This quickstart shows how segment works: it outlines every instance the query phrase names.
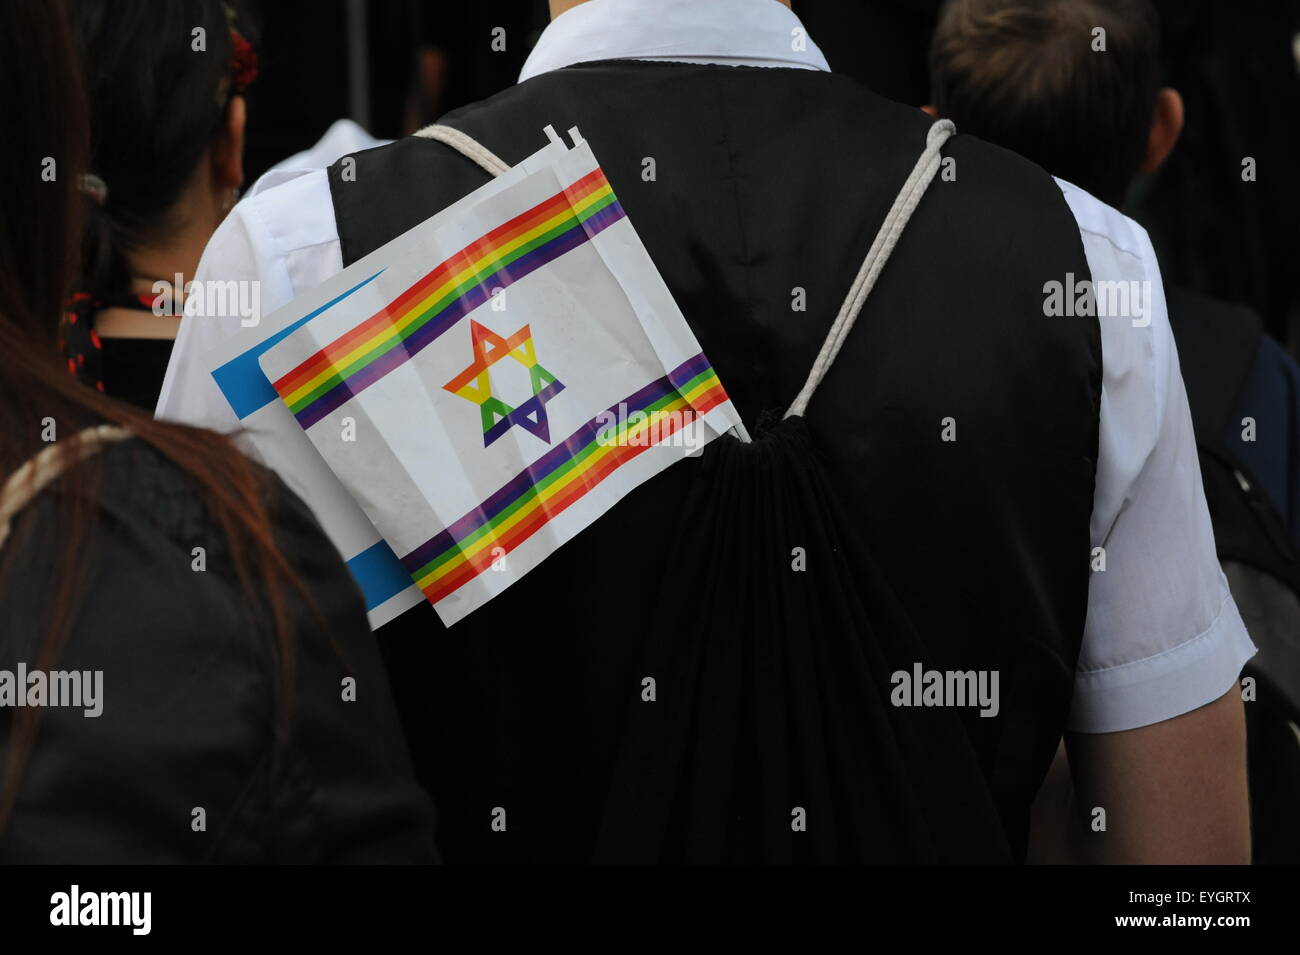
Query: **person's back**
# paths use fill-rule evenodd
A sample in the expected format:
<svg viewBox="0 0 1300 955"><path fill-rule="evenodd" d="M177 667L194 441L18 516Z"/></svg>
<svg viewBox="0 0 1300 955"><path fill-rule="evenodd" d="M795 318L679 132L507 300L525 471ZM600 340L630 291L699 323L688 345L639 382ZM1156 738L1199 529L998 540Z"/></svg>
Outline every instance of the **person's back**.
<svg viewBox="0 0 1300 955"><path fill-rule="evenodd" d="M1261 650L1246 672L1264 685L1252 710L1252 792L1256 821L1256 842L1263 860L1291 859L1300 848L1292 812L1276 805L1274 777L1295 776L1300 757L1285 724L1300 714L1300 661L1291 636L1300 625L1300 522L1296 514L1300 483L1300 369L1263 330L1261 319L1248 308L1166 284L1169 324L1177 345L1218 553L1244 618ZM1177 143L1183 127L1183 102L1176 90L1160 87L1159 23L1150 0L952 0L942 13L931 51L932 114L952 119L968 132L1015 150L1047 170L1122 210L1139 174L1157 173ZM1265 754L1263 739L1269 721L1281 728Z"/></svg>
<svg viewBox="0 0 1300 955"><path fill-rule="evenodd" d="M1121 210L1139 174L1155 174L1177 145L1184 123L1182 99L1175 89L1160 87L1159 26L1151 0L954 0L944 9L931 52L932 114L953 119L965 131L1011 149ZM1261 334L1260 319L1248 309L1180 288L1168 289L1170 323L1185 359L1182 364L1200 444L1231 459L1261 484L1284 526L1283 533L1300 545L1300 464L1294 448L1300 439L1300 399L1293 384L1300 371L1273 340ZM1268 420L1263 440L1247 423Z"/></svg>
<svg viewBox="0 0 1300 955"><path fill-rule="evenodd" d="M958 136L945 147L958 177L933 183L807 414L814 445L829 469L847 528L866 543L930 650L925 669L999 671L1004 709L991 719L969 709L965 723L1015 846L1024 841L1019 810L1029 802L1065 719L1083 621L1100 368L1095 324L1048 320L1042 314L1042 277L1088 270L1068 209L1051 180L1010 155ZM888 103L835 74L606 61L548 73L444 119L512 163L533 151L542 122L581 129L734 402L751 429L780 416L796 395L886 211L924 146L928 122L921 112ZM652 481L492 604L443 637L407 632L436 624L424 609L380 632L402 698L432 679L445 718L407 720L417 758L432 766L449 857L585 855L581 833L600 817L548 827L532 845L524 820L582 811L601 798L608 767L645 675L637 668L661 618L653 609L664 600L692 605L692 591L663 585L681 560L667 534L709 468L691 461ZM485 182L485 174L440 143L416 138L355 155L355 181L334 166L331 181L345 262L355 260ZM518 831L507 843L482 825L497 787L513 791ZM626 103L652 100L661 107L625 123ZM779 559L788 568L799 530L772 530L790 536ZM808 574L824 573L829 554L813 553ZM1041 361L1060 365L1060 375L1038 375ZM744 640L743 610L736 608L737 639ZM1008 731L1017 744L999 752Z"/></svg>
<svg viewBox="0 0 1300 955"><path fill-rule="evenodd" d="M836 535L807 542L774 511L738 533L736 523L777 470L732 472L722 452L677 465L653 479L480 611L445 632L425 606L379 631L418 764L439 802L448 859L820 858L827 816L799 817L810 801L846 805L884 837L843 840L838 858L936 860L1022 858L1030 805L1073 706L1085 697L1084 723L1142 719L1107 675L1075 673L1093 613L1108 626L1093 651L1128 660L1146 650L1123 595L1090 602L1089 560L1099 520L1104 542L1123 555L1139 528L1117 512L1124 486L1098 486L1103 359L1095 320L1047 316L1044 285L1090 274L1077 222L1052 179L1012 154L960 135L943 145L943 169L920 202L807 413L808 457L824 472ZM803 382L886 214L926 143L928 120L827 72L815 49L791 44L793 17L774 3L711 5L704 28L680 4L650 27L629 8L593 3L559 15L537 46L521 85L443 119L511 163L539 148L543 125L581 130L750 431L758 456ZM418 137L358 155L258 197L215 236L200 271L225 278L288 274L299 292L483 184L487 174L442 143ZM868 702L884 709L859 729L887 751L890 727L923 725L930 710L961 722L961 738L929 751L910 742L878 765L880 790L927 789L973 759L979 778L952 785L952 816L922 820L940 840L923 848L840 779L833 759L855 744L851 718ZM757 619L770 594L801 574L820 597L855 603L916 631L918 652L903 665L864 629L847 634L859 653L851 674L808 658L827 643L822 624L840 608L816 603L818 618ZM1169 624L1164 635L1226 646L1194 707L1220 697L1239 669L1236 613L1195 558L1183 584L1199 590L1194 633ZM184 326L159 413L220 426L229 414L195 366L218 326ZM628 808L676 800L675 828L662 843L629 847ZM776 786L719 793L692 791L686 781L749 774L767 755ZM1001 832L985 843L947 831L984 802L993 805ZM645 745L648 724L690 717L667 759ZM754 814L786 829L784 846L731 839ZM1197 487L1177 486L1158 495L1198 520ZM956 702L943 690L965 674L993 693ZM863 585L826 588L833 573Z"/></svg>
<svg viewBox="0 0 1300 955"><path fill-rule="evenodd" d="M3 790L0 861L9 864L359 862L434 861L429 803L410 778L409 760L355 587L305 505L271 477L266 501L279 548L303 587L284 611L296 637L286 656L280 656L268 605L251 602L223 529L203 500L203 490L169 459L141 441L126 440L95 452L99 496L80 527L69 528L62 509L71 490L65 479L34 499L14 518L14 531L1 549L0 616L6 622L0 645L0 699L13 717L0 724L5 749L24 756ZM57 605L70 616L57 653L40 640ZM67 572L63 542L80 542L74 596L62 592Z"/></svg>

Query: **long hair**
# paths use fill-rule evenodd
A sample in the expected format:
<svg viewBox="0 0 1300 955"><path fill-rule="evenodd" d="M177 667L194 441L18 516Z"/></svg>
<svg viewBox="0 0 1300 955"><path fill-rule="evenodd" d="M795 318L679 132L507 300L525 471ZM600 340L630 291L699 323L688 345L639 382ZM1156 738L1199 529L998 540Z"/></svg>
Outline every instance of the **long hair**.
<svg viewBox="0 0 1300 955"><path fill-rule="evenodd" d="M141 246L165 241L182 223L170 220L177 201L192 180L224 124L232 89L232 28L249 29L237 20L238 6L223 0L68 0L68 14L84 78L91 130L88 170L108 186L104 202L87 203L78 288L108 302L129 292L132 281L127 256ZM195 50L195 35L202 37L202 49Z"/></svg>
<svg viewBox="0 0 1300 955"><path fill-rule="evenodd" d="M57 327L76 267L80 218L87 199L78 192L79 177L87 168L87 110L67 16L61 0L2 0L0 6L0 127L7 130L5 148L0 149L0 398L0 481L46 445L41 435L53 424L60 439L105 422L126 428L182 471L202 496L213 524L228 540L235 575L256 617L270 619L280 692L272 729L282 738L287 728L294 659L289 596L305 596L302 585L274 542L264 475L222 437L202 430L164 423L79 384L60 362ZM25 546L58 547L61 568L35 650L34 667L48 670L60 656L77 616L77 596L87 571L88 535L95 521L102 468L97 455L78 465L69 454L55 518L57 534L36 540L19 514L0 558L0 587ZM0 781L0 833L13 812L23 770L35 743L42 707L15 708Z"/></svg>

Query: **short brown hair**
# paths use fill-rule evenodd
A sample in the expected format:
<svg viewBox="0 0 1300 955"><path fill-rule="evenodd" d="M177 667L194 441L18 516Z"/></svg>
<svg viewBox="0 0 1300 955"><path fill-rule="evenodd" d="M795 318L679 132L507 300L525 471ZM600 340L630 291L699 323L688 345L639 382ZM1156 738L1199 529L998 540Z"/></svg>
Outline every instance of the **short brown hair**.
<svg viewBox="0 0 1300 955"><path fill-rule="evenodd" d="M951 118L960 130L1014 150L1114 205L1121 205L1144 155L1160 85L1158 17L1150 0L951 0L942 11L931 49L930 72L933 102L941 116ZM1104 35L1104 52L1096 48Z"/></svg>

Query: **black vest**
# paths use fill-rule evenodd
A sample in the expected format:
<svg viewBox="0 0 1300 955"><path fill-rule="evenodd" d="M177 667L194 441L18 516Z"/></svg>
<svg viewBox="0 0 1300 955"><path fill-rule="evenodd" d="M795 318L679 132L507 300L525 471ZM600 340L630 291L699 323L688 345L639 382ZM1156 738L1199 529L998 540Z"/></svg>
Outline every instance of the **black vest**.
<svg viewBox="0 0 1300 955"><path fill-rule="evenodd" d="M1026 160L969 137L957 136L943 150L952 161L927 193L807 415L808 429L853 530L868 544L928 649L927 668L999 671L1000 714L989 719L967 710L962 717L1014 852L1023 856L1029 809L1064 727L1085 617L1101 384L1101 345L1096 320L1044 316L1044 283L1089 275L1076 223L1054 181ZM923 149L929 120L917 110L884 101L847 78L822 72L616 61L585 64L543 75L443 118L513 164L544 145L542 126L579 127L749 429L792 401L897 191ZM492 603L447 631L425 605L379 631L416 763L441 812L439 842L448 861L568 861L590 859L625 713L639 702L645 609L672 596L659 593L672 515L644 503L685 498L695 474L685 461L648 482ZM488 174L440 142L410 138L352 156L354 176L333 165L330 180L344 262L348 265L485 183ZM507 809L507 832L492 831L493 810Z"/></svg>

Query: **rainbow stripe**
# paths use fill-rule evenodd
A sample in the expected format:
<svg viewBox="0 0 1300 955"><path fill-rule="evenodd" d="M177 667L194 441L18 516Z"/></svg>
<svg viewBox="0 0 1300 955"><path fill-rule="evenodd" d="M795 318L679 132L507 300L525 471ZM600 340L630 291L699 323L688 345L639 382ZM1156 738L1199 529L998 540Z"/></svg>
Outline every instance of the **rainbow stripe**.
<svg viewBox="0 0 1300 955"><path fill-rule="evenodd" d="M305 430L403 363L455 325L464 316L489 300L493 287L505 287L581 245L625 215L601 169L597 169L560 192L477 239L433 269L383 309L318 351L272 384Z"/></svg>
<svg viewBox="0 0 1300 955"><path fill-rule="evenodd" d="M728 399L724 388L702 353L593 419L488 498L484 503L402 558L403 564L431 603L437 603L488 568L496 558L511 551L624 464ZM613 415L617 426L609 424Z"/></svg>

